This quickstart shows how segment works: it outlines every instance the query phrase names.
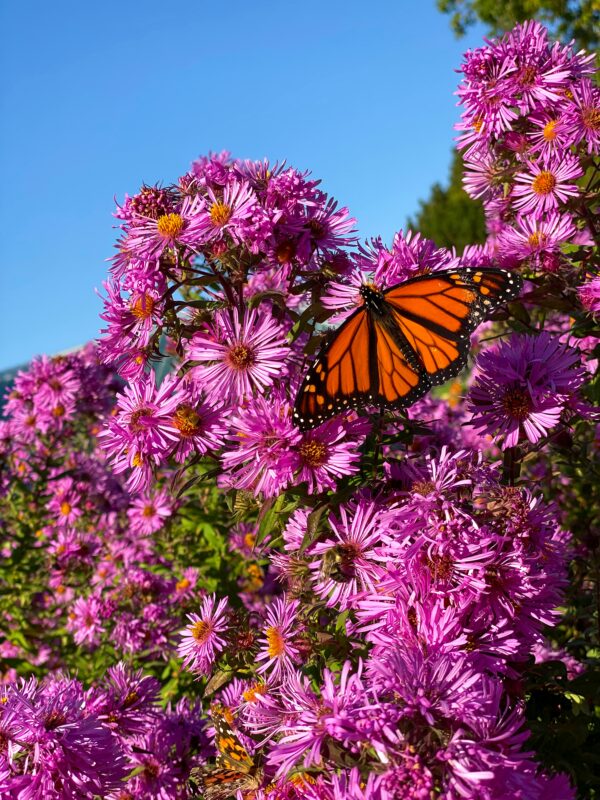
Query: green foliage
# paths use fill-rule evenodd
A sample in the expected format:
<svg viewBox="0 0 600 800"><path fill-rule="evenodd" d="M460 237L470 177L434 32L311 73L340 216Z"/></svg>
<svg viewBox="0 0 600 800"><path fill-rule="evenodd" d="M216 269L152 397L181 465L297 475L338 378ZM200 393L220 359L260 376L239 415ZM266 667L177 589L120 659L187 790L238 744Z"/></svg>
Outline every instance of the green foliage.
<svg viewBox="0 0 600 800"><path fill-rule="evenodd" d="M420 201L420 207L414 219L408 220L407 227L418 230L426 237L435 241L437 246L455 247L460 253L466 245L484 242L486 237L485 221L482 204L471 199L462 188L462 159L458 152L453 152L448 185L444 187L438 183L434 184L428 199Z"/></svg>
<svg viewBox="0 0 600 800"><path fill-rule="evenodd" d="M555 37L568 41L574 39L579 46L591 50L596 49L600 43L600 5L598 0L437 0L438 10L451 15L451 26L458 35L463 35L469 27L479 20L488 26L491 34L496 35L511 29L516 24L535 17L547 26Z"/></svg>

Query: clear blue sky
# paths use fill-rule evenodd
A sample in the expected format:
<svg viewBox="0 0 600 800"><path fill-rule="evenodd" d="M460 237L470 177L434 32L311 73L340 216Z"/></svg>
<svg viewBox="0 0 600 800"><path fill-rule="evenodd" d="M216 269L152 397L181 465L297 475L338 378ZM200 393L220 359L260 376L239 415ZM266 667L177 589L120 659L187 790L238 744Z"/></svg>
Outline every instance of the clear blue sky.
<svg viewBox="0 0 600 800"><path fill-rule="evenodd" d="M462 52L481 43L481 28L458 42L432 0L404 1L304 0L299 3L234 0L227 2L134 0L0 2L1 39L0 207L3 231L0 240L0 369L16 365L41 352L55 353L97 336L101 304L94 292L105 276L114 241L113 197L135 192L143 182L172 182L201 154L228 148L236 157L282 159L323 179L324 188L357 217L361 236L390 236L403 225L434 181L446 179L452 143L452 124L458 117L454 93Z"/></svg>

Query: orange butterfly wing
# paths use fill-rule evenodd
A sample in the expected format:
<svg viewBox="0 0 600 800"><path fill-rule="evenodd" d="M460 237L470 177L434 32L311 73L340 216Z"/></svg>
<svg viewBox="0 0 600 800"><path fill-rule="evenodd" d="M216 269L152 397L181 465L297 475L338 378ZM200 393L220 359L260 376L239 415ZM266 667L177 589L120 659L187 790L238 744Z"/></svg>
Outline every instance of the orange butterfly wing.
<svg viewBox="0 0 600 800"><path fill-rule="evenodd" d="M372 324L366 308L362 307L356 311L330 336L306 376L299 391L294 412L294 421L302 429L310 428L345 409L368 403L371 390Z"/></svg>
<svg viewBox="0 0 600 800"><path fill-rule="evenodd" d="M460 270L435 273L418 277L393 287L382 294L395 324L410 347L418 357L432 385L440 384L459 373L466 364L470 346L470 336L480 323L499 306L518 295L522 284L521 279L506 270L487 270L464 269Z"/></svg>

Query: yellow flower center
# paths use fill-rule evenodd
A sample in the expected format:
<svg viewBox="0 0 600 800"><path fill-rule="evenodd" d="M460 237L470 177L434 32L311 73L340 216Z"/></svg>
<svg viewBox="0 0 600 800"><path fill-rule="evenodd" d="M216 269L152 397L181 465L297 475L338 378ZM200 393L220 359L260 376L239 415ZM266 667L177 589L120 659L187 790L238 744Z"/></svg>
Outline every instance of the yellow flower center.
<svg viewBox="0 0 600 800"><path fill-rule="evenodd" d="M327 446L323 443L315 440L310 440L302 443L299 447L299 452L302 460L308 467L317 468L321 466L326 462L328 454Z"/></svg>
<svg viewBox="0 0 600 800"><path fill-rule="evenodd" d="M140 453L136 453L133 458L132 461L132 465L135 467L142 467L144 462L143 459L142 455Z"/></svg>
<svg viewBox="0 0 600 800"><path fill-rule="evenodd" d="M210 212L209 212L212 224L216 227L221 227L228 222L232 215L232 208L221 201L217 201L211 205Z"/></svg>
<svg viewBox="0 0 600 800"><path fill-rule="evenodd" d="M146 294L142 294L141 296L130 302L129 307L131 312L137 319L144 320L150 318L153 312L154 306L154 302L153 298Z"/></svg>
<svg viewBox="0 0 600 800"><path fill-rule="evenodd" d="M540 247L544 247L548 239L547 235L543 232L539 231L535 231L529 235L528 240L529 245L533 248Z"/></svg>
<svg viewBox="0 0 600 800"><path fill-rule="evenodd" d="M183 218L178 213L170 213L159 217L157 221L157 229L159 234L166 239L174 239L179 235L183 228L184 224Z"/></svg>
<svg viewBox="0 0 600 800"><path fill-rule="evenodd" d="M179 431L183 437L190 437L199 433L201 426L201 419L197 412L189 405L180 405L177 409L172 420L173 424Z"/></svg>
<svg viewBox="0 0 600 800"><path fill-rule="evenodd" d="M285 642L282 633L277 627L271 626L266 630L266 637L268 645L268 654L270 658L281 657L285 652Z"/></svg>
<svg viewBox="0 0 600 800"><path fill-rule="evenodd" d="M67 516L71 513L72 508L71 504L66 501L63 501L60 506L60 512L63 516Z"/></svg>
<svg viewBox="0 0 600 800"><path fill-rule="evenodd" d="M191 630L192 636L199 644L205 643L209 638L212 631L212 625L206 621L198 620L193 625Z"/></svg>
<svg viewBox="0 0 600 800"><path fill-rule="evenodd" d="M254 547L256 538L254 534L250 532L245 534L244 539L244 543L247 547L251 549Z"/></svg>
<svg viewBox="0 0 600 800"><path fill-rule="evenodd" d="M542 171L537 175L532 184L533 191L540 195L546 195L552 192L556 185L556 178L550 171Z"/></svg>
<svg viewBox="0 0 600 800"><path fill-rule="evenodd" d="M256 359L254 350L242 344L232 346L229 350L228 355L229 364L235 369L240 370L246 370L255 363Z"/></svg>
<svg viewBox="0 0 600 800"><path fill-rule="evenodd" d="M531 399L527 391L518 387L508 390L502 399L502 407L507 414L514 419L521 421L527 418L532 409L532 404Z"/></svg>
<svg viewBox="0 0 600 800"><path fill-rule="evenodd" d="M548 141L551 141L555 139L557 135L556 130L555 130L558 124L558 120L554 119L547 122L543 129L543 138Z"/></svg>
<svg viewBox="0 0 600 800"><path fill-rule="evenodd" d="M183 578L176 583L176 591L181 592L185 591L191 584L190 580L186 578Z"/></svg>

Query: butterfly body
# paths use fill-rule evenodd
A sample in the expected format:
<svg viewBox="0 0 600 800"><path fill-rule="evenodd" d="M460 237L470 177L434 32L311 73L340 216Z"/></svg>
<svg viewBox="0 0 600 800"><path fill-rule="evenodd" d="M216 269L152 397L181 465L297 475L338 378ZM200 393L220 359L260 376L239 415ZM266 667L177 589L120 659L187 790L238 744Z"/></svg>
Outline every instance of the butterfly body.
<svg viewBox="0 0 600 800"><path fill-rule="evenodd" d="M302 431L312 428L335 415L351 408L361 408L369 405L388 408L408 407L435 386L458 374L466 364L471 332L501 305L519 294L523 281L507 270L467 268L421 275L382 291L367 283L359 289L362 303L326 341L300 387L294 411L294 421Z"/></svg>

